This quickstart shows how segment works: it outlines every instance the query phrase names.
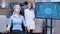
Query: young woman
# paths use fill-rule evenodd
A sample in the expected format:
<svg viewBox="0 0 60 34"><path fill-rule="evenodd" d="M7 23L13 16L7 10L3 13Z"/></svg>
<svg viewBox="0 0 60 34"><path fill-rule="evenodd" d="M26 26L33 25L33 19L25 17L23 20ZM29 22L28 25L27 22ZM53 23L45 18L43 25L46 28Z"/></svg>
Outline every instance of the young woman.
<svg viewBox="0 0 60 34"><path fill-rule="evenodd" d="M25 9L24 13L25 15L25 19L28 26L28 34L32 34L33 30L34 28L35 30L35 16L32 3L28 3L28 7L29 8Z"/></svg>
<svg viewBox="0 0 60 34"><path fill-rule="evenodd" d="M23 16L21 14L20 16L20 11L21 7L19 5L15 5L13 9L14 9L13 15L10 17L10 20L8 26L6 30L8 32L10 32L10 28L12 24L10 23L13 23L12 32L9 34L23 34L22 30L23 32L22 25L21 26L22 22L26 28L27 26L27 25L25 21Z"/></svg>

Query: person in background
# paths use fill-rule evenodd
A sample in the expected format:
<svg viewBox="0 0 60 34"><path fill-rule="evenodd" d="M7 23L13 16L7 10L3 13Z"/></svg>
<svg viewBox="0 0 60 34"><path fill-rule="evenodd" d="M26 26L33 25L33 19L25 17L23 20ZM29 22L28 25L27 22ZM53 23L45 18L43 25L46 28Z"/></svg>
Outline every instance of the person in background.
<svg viewBox="0 0 60 34"><path fill-rule="evenodd" d="M28 26L28 33L26 34L32 34L33 30L34 28L35 30L35 16L32 3L29 2L28 4L28 8L24 10L25 18L26 22Z"/></svg>
<svg viewBox="0 0 60 34"><path fill-rule="evenodd" d="M21 15L25 16L24 15L24 10L27 9L28 2L26 1L23 3L19 5L25 4L21 7L21 13L20 11Z"/></svg>
<svg viewBox="0 0 60 34"><path fill-rule="evenodd" d="M21 9L21 10L20 14L24 16L25 18L24 14L24 10L27 9L28 2L26 1L22 3L20 3ZM22 26L24 34L28 33L27 32L27 28L26 30L23 24L22 25Z"/></svg>
<svg viewBox="0 0 60 34"><path fill-rule="evenodd" d="M7 27L6 32L10 32L10 28L12 24L10 23L14 23L13 24L12 30L10 34L23 34L22 24L21 26L22 22L24 26L27 27L27 25L23 16L19 14L21 7L19 5L15 5L13 9L14 9L13 15L11 16Z"/></svg>
<svg viewBox="0 0 60 34"><path fill-rule="evenodd" d="M28 8L28 1L25 1L24 4L24 6L22 7L24 10Z"/></svg>

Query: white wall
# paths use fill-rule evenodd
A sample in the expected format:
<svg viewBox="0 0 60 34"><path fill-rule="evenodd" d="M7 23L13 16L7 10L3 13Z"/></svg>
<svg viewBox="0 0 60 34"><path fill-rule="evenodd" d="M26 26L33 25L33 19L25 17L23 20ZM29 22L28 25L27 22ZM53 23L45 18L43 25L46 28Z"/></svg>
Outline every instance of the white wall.
<svg viewBox="0 0 60 34"><path fill-rule="evenodd" d="M7 19L5 15L0 15L0 32L5 32L6 31Z"/></svg>
<svg viewBox="0 0 60 34"><path fill-rule="evenodd" d="M50 2L52 0L42 0L42 2Z"/></svg>
<svg viewBox="0 0 60 34"><path fill-rule="evenodd" d="M56 20L55 23L56 21L55 30L55 34L60 34L60 20Z"/></svg>
<svg viewBox="0 0 60 34"><path fill-rule="evenodd" d="M60 2L60 0L51 0L51 2Z"/></svg>

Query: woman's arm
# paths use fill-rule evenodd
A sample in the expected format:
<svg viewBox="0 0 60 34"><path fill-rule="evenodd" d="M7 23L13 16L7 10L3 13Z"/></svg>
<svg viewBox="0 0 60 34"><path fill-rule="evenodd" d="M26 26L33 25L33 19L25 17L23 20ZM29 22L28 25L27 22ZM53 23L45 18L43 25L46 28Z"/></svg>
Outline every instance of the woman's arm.
<svg viewBox="0 0 60 34"><path fill-rule="evenodd" d="M33 10L33 19L35 22L35 10Z"/></svg>
<svg viewBox="0 0 60 34"><path fill-rule="evenodd" d="M7 25L6 32L10 32L11 22L12 21L11 18L10 16L9 20L8 27Z"/></svg>
<svg viewBox="0 0 60 34"><path fill-rule="evenodd" d="M10 29L11 25L11 21L12 21L10 17L9 22L7 28L8 29Z"/></svg>
<svg viewBox="0 0 60 34"><path fill-rule="evenodd" d="M29 15L27 14L29 14L27 10L25 8L24 13L25 20L27 24L28 27L29 25L28 26L29 21L28 23L29 18L28 17Z"/></svg>
<svg viewBox="0 0 60 34"><path fill-rule="evenodd" d="M27 24L23 16L22 20L23 18L23 24L26 28L27 26Z"/></svg>
<svg viewBox="0 0 60 34"><path fill-rule="evenodd" d="M25 10L24 13L25 19L27 24L27 28L28 32L30 32L30 28L28 22L29 24L28 19L29 21L28 15L29 17L28 13L29 14L27 10Z"/></svg>

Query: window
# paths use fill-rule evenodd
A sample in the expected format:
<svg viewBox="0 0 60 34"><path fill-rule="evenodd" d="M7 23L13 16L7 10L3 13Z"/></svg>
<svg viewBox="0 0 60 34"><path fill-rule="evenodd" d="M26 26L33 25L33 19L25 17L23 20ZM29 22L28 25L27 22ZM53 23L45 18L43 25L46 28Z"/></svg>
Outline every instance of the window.
<svg viewBox="0 0 60 34"><path fill-rule="evenodd" d="M5 8L6 7L6 3L5 0L2 0L1 8Z"/></svg>

